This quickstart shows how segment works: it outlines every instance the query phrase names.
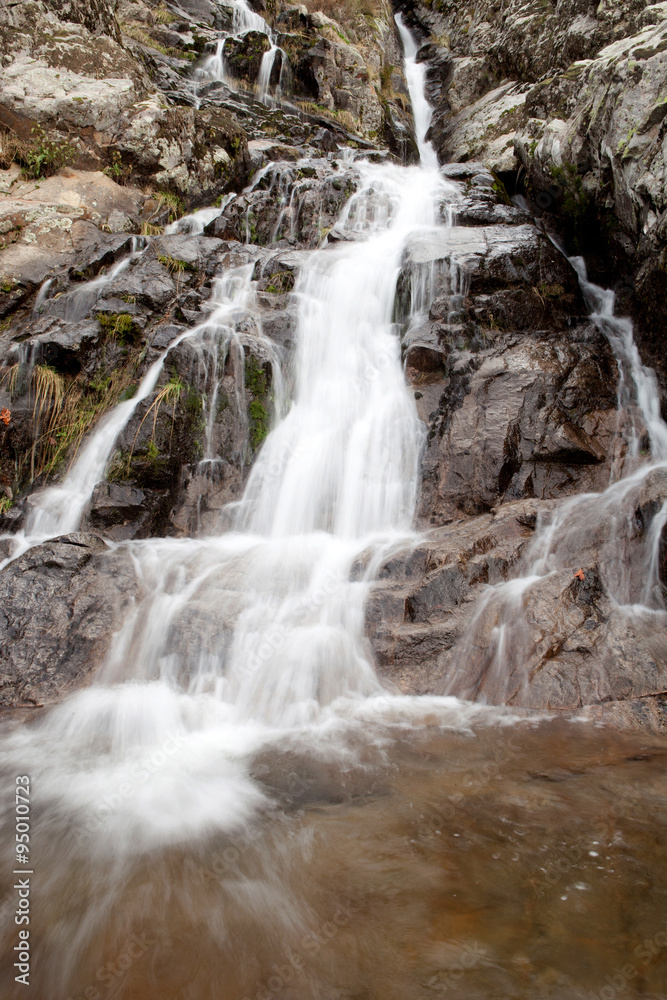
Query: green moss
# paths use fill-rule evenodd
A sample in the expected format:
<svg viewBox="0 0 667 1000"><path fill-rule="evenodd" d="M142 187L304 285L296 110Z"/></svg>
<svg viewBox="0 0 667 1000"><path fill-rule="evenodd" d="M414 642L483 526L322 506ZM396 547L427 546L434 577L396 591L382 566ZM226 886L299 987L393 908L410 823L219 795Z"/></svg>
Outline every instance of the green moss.
<svg viewBox="0 0 667 1000"><path fill-rule="evenodd" d="M113 339L117 341L122 345L136 342L141 335L141 331L138 325L132 316L127 313L107 313L101 312L97 314L97 319L103 332Z"/></svg>
<svg viewBox="0 0 667 1000"><path fill-rule="evenodd" d="M294 286L294 275L287 270L282 272L278 272L272 275L270 284L267 285L266 292L273 294L284 294L291 291Z"/></svg>
<svg viewBox="0 0 667 1000"><path fill-rule="evenodd" d="M250 444L253 450L258 448L268 435L268 413L264 404L257 400L253 400L249 405L248 411L251 420L250 435Z"/></svg>
<svg viewBox="0 0 667 1000"><path fill-rule="evenodd" d="M191 264L168 255L163 254L158 256L159 261L171 274L180 273L186 270L194 271L197 269Z"/></svg>
<svg viewBox="0 0 667 1000"><path fill-rule="evenodd" d="M504 184L494 172L493 190L499 199L508 205L512 204L511 200Z"/></svg>
<svg viewBox="0 0 667 1000"><path fill-rule="evenodd" d="M263 398L266 396L268 388L268 382L266 373L263 367L257 360L254 355L250 354L246 359L245 366L245 381L246 387L254 397Z"/></svg>
<svg viewBox="0 0 667 1000"><path fill-rule="evenodd" d="M252 451L256 451L269 433L269 415L266 404L269 385L269 380L267 371L251 353L246 359L245 368L245 380L246 388L253 397L248 406L249 427L249 441Z"/></svg>

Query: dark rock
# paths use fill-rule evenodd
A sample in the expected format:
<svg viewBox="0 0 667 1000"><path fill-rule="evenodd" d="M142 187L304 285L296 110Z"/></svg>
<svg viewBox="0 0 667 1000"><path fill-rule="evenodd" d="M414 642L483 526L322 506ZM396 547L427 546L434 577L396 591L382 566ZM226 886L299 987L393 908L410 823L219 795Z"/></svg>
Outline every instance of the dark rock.
<svg viewBox="0 0 667 1000"><path fill-rule="evenodd" d="M227 41L225 47L225 58L231 74L235 77L243 80L248 84L254 84L258 77L263 55L270 49L271 43L265 34L255 31L249 31L238 39L232 38Z"/></svg>
<svg viewBox="0 0 667 1000"><path fill-rule="evenodd" d="M0 645L0 704L8 706L54 702L73 688L85 684L101 661L138 591L131 562L125 552L108 552L103 541L94 535L77 534L55 539L31 550L0 571L0 633L5 639Z"/></svg>

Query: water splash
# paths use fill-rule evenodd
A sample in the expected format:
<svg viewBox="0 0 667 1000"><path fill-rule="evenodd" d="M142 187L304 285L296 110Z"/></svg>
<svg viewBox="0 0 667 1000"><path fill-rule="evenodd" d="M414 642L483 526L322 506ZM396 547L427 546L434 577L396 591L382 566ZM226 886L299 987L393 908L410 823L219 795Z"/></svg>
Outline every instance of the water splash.
<svg viewBox="0 0 667 1000"><path fill-rule="evenodd" d="M456 196L455 188L430 168L359 162L360 186L340 216L336 228L348 238L310 254L292 294L298 315L293 397L287 397L275 349L263 335L260 321L238 323L239 316L257 317L251 263L224 275L214 288L214 309L208 321L177 338L193 347L206 381L207 462L217 461L212 432L221 368L230 353L243 380L242 356L248 348L271 367L276 422L255 461L242 500L233 508L237 530L207 538L155 539L121 544L138 577L139 593L90 689L47 717L28 742L19 735L23 757L51 786L57 809L65 808L58 790L76 784L67 808L80 814L94 789L109 789L137 757L175 733L185 747L159 778L162 790L148 803L121 802L118 814L101 823L92 843L124 855L152 838L193 836L193 831L232 826L263 801L240 763L250 747L295 729L308 741L312 727L330 726L360 700L372 697L385 705L364 636L364 608L369 585L386 559L416 539L412 531L423 430L402 370L399 333L393 321L394 300L405 247L414 234L440 225L440 203ZM71 527L102 470L118 432L137 402L133 400L94 435L66 483L42 501L41 530ZM195 798L186 809L167 793L186 780ZM146 378L141 398L154 386L163 355ZM244 387L237 377L238 410L245 411ZM86 769L77 778L77 761L85 744ZM52 742L60 749L49 758L46 749Z"/></svg>

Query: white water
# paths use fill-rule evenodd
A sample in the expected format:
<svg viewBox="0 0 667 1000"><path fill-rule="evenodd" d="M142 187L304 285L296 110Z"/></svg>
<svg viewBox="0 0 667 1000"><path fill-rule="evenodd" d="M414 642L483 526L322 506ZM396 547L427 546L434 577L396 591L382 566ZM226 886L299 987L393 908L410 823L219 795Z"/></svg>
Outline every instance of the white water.
<svg viewBox="0 0 667 1000"><path fill-rule="evenodd" d="M273 42L270 49L263 54L257 81L258 96L263 103L269 103L271 99L270 96L270 82L273 69L278 54L283 51Z"/></svg>
<svg viewBox="0 0 667 1000"><path fill-rule="evenodd" d="M395 18L403 46L405 61L405 73L412 104L416 138L421 162L427 168L437 169L438 165L437 155L431 143L426 141L426 135L432 119L432 109L426 98L424 89L426 73L426 64L417 62L416 57L419 46L406 26L400 13Z"/></svg>
<svg viewBox="0 0 667 1000"><path fill-rule="evenodd" d="M47 298L49 290L55 280L53 277L44 281L37 294L33 308L33 314L39 314L42 306Z"/></svg>
<svg viewBox="0 0 667 1000"><path fill-rule="evenodd" d="M221 214L229 203L234 197L234 193L224 197L219 206L209 208L201 209L191 214L184 216L167 226L164 231L165 235L181 234L194 235L198 235L203 233L206 226Z"/></svg>
<svg viewBox="0 0 667 1000"><path fill-rule="evenodd" d="M118 439L131 420L139 404L151 394L156 386L169 352L183 341L191 341L202 357L206 354L214 356L214 374L218 369L218 353L223 352L222 363L232 341L242 360L243 346L251 340L254 351L272 363L277 394L281 399L283 393L280 369L274 349L258 327L254 338L236 334L236 326L254 307L254 290L251 280L253 265L231 270L223 279L214 279L210 303L211 315L204 323L178 334L145 373L134 396L118 404L104 417L84 444L62 483L34 495L24 530L8 537L12 544L12 554L0 564L0 569L32 547L48 539L76 531L97 483L101 481ZM215 413L217 382L214 375L211 400L205 410L210 438L210 423ZM244 413L245 407L240 404L243 363L238 366L241 376L239 391L239 410ZM247 423L243 429L246 438L238 444L241 451L247 443ZM94 283L98 288L112 277L108 275ZM86 290L80 293L88 300L90 293ZM110 273L119 274L119 264Z"/></svg>
<svg viewBox="0 0 667 1000"><path fill-rule="evenodd" d="M149 243L142 237L132 237L130 244L130 252L114 264L109 271L81 285L54 299L48 299L42 303L42 311L49 312L62 318L67 322L77 322L89 315L105 287L110 284L136 260L144 251Z"/></svg>
<svg viewBox="0 0 667 1000"><path fill-rule="evenodd" d="M650 494L652 483L656 483L655 497L665 494L659 483L667 474L667 426L661 417L659 390L655 374L641 363L630 319L614 316L615 294L588 281L584 260L572 258L593 322L606 335L618 364L618 405L626 451L620 462L620 478L601 494L578 495L561 503L554 513L540 520L534 537L521 562L521 576L489 588L478 602L473 618L455 653L452 669L445 688L450 693L475 699L479 674L470 668L486 647L485 684L497 692L507 687L518 665L526 661L531 647L526 621L526 599L531 588L542 583L549 576L563 570L576 571L594 565L619 617L640 622L657 614L667 627L665 597L658 573L662 534L667 518L667 501L653 518L642 542L636 540L636 511L643 496ZM642 441L648 438L650 455L641 455ZM491 619L495 620L490 643L485 638ZM614 462L612 477L616 479L618 462Z"/></svg>
<svg viewBox="0 0 667 1000"><path fill-rule="evenodd" d="M274 96L270 92L270 81L275 61L279 54L283 57L283 66L286 56L273 40L273 33L270 27L262 17L250 8L246 0L229 0L229 6L233 7L232 30L218 40L215 52L202 61L195 71L195 80L199 87L208 82L217 81L225 84L231 89L235 89L235 81L229 72L225 56L225 46L230 39L240 39L249 32L254 31L267 35L271 47L263 56L258 75L257 88L259 99L266 104L273 104L280 94L280 81Z"/></svg>
<svg viewBox="0 0 667 1000"><path fill-rule="evenodd" d="M38 727L16 732L9 742L38 787L48 789L55 826L76 822L91 835L84 838L86 851L123 853L236 825L266 800L245 771L249 751L288 732L298 733L317 753L348 755L342 735L351 724L367 733L370 717L422 710L383 695L364 638L364 608L368 587L384 560L416 539L412 531L423 430L403 374L398 333L391 319L403 251L411 236L437 226L442 202L455 197L455 190L432 168L360 163L361 183L336 226L355 238L312 253L293 290L299 309L294 393L290 407L281 386L279 366L273 364L277 422L256 460L243 498L236 508L236 532L200 539L155 539L121 545L134 566L142 591L91 686L51 712ZM96 433L64 484L44 496L33 530L76 525L76 513L101 474L120 427L156 380L164 355L145 378L141 392ZM226 351L244 348L232 315L253 310L250 266L222 277L212 320L186 335L211 366L210 407L215 408L215 374ZM172 748L144 795L113 796L122 783L136 789L136 763L167 744ZM252 338L252 350L274 363L259 326ZM115 807L103 807L110 795Z"/></svg>

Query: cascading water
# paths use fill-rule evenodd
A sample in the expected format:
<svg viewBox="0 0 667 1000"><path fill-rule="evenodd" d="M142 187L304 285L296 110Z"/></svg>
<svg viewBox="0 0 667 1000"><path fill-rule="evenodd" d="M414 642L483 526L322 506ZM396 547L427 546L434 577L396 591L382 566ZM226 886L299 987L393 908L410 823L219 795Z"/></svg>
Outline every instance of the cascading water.
<svg viewBox="0 0 667 1000"><path fill-rule="evenodd" d="M419 46L405 24L400 13L395 18L404 49L405 65L405 73L412 104L415 129L415 135L422 164L428 168L438 168L438 162L437 155L431 143L426 140L426 135L431 122L432 110L426 98L424 88L426 73L426 64L418 62L416 57L419 50Z"/></svg>
<svg viewBox="0 0 667 1000"><path fill-rule="evenodd" d="M623 438L627 448L621 464L622 477L601 494L579 495L561 503L555 511L539 521L535 536L522 559L519 577L489 588L478 604L468 630L458 644L443 690L461 697L485 700L490 690L494 701L520 697L527 676L520 671L532 649L526 626L526 602L532 589L559 571L579 572L584 580L582 566L595 565L605 591L614 602L619 620L646 622L654 629L667 629L665 597L658 573L667 503L656 512L643 542L637 543L637 513L643 493L667 474L667 426L661 417L659 392L655 374L642 364L635 342L631 320L614 316L614 294L588 282L584 260L575 257L570 261L577 272L594 323L604 332L617 359L619 375L618 401L619 413L624 415ZM651 455L648 461L639 453L645 440ZM490 621L494 621L489 644L485 641Z"/></svg>
<svg viewBox="0 0 667 1000"><path fill-rule="evenodd" d="M8 537L12 547L11 555L0 564L0 569L31 547L45 540L72 532L77 529L97 483L101 481L117 441L139 406L154 390L170 351L184 341L192 341L194 350L213 356L212 384L206 409L207 428L214 418L219 364L218 351L226 352L232 339L242 356L244 337L236 334L235 324L252 306L252 265L229 272L224 279L215 281L210 302L211 316L203 323L177 335L146 372L132 398L117 404L100 423L82 449L62 483L36 494L32 502L24 531ZM282 385L278 361L271 344L258 329L253 345L259 353L264 353L273 366L278 397L282 398ZM125 258L106 275L91 282L97 295L102 287L111 281L128 265L130 258ZM88 286L71 294L78 297L75 311L78 316L82 308L81 300L91 309L93 292ZM65 311L68 316L73 307L65 306Z"/></svg>
<svg viewBox="0 0 667 1000"><path fill-rule="evenodd" d="M230 0L230 4L233 8L232 30L218 40L215 52L202 61L195 71L195 80L198 88L212 81L224 83L233 90L234 86L233 78L230 74L225 55L225 47L230 39L242 39L248 32L255 31L266 35L270 43L270 49L263 54L258 76L257 87L259 99L266 104L272 104L280 95L282 74L275 94L271 96L271 80L276 59L281 58L281 67L285 64L286 60L284 51L274 42L272 29L262 17L250 8L246 0Z"/></svg>
<svg viewBox="0 0 667 1000"><path fill-rule="evenodd" d="M267 726L282 729L313 722L338 699L382 692L364 646L363 609L368 583L382 560L411 537L422 431L403 373L392 311L403 249L411 233L436 227L441 203L455 196L454 190L431 168L361 164L362 183L337 225L356 239L314 253L293 291L300 310L294 398L288 412L270 434L252 470L245 495L236 512L237 532L215 538L139 542L127 547L146 592L121 631L94 685L48 717L33 741L17 736L34 772L56 792L65 771L78 789L69 798L74 812L83 808L94 784L121 773L139 749L159 744L172 729L194 748L202 739L237 748L219 775L208 770L207 806L158 805L148 826L175 836L199 824L233 826L248 805L262 799L233 758ZM63 484L42 495L27 531L44 534L73 530L95 483L100 479L118 433L155 385L166 351L145 376L137 396L116 408L94 435ZM230 310L239 309L238 294L229 298L230 278L224 278L226 294L204 329L227 329L225 349L236 336L229 327ZM76 770L76 746L91 739L103 720L108 739L101 756L91 746L84 775ZM123 848L130 851L140 817L124 816ZM210 621L192 636L186 623L206 608ZM177 337L197 343L200 327ZM195 790L203 777L196 770L189 775ZM241 295L248 309L248 272ZM280 416L280 384L273 381ZM50 744L63 750L43 756Z"/></svg>

